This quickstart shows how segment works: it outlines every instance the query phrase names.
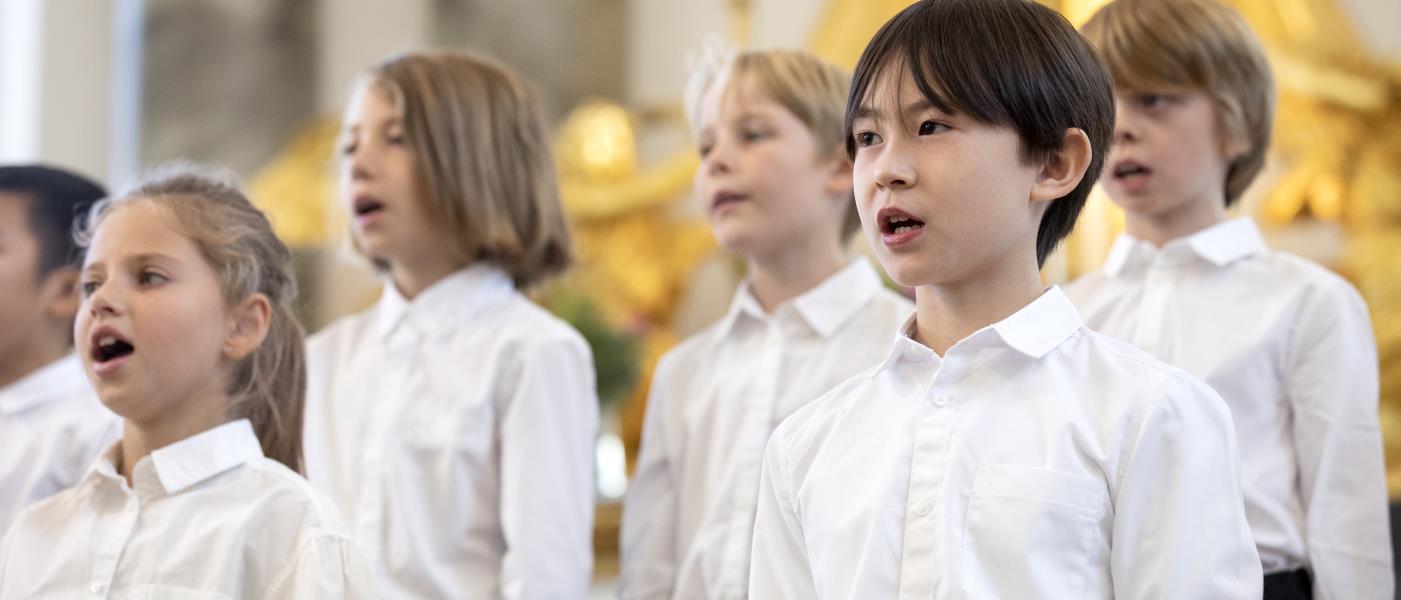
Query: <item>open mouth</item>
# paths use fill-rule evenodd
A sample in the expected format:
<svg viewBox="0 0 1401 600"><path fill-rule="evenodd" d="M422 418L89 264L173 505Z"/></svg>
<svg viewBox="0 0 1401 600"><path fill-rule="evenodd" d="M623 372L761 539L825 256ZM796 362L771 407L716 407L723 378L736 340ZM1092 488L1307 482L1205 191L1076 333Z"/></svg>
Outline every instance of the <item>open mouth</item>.
<svg viewBox="0 0 1401 600"><path fill-rule="evenodd" d="M134 351L134 346L129 342L115 333L109 331L100 331L94 335L94 341L91 352L94 362L100 364L109 363L131 355Z"/></svg>
<svg viewBox="0 0 1401 600"><path fill-rule="evenodd" d="M1141 164L1131 161L1125 161L1115 165L1112 174L1117 180L1140 175L1147 175L1151 173L1151 170Z"/></svg>
<svg viewBox="0 0 1401 600"><path fill-rule="evenodd" d="M374 198L366 196L362 196L355 199L353 205L353 212L358 219L362 219L382 213L384 209L384 203Z"/></svg>
<svg viewBox="0 0 1401 600"><path fill-rule="evenodd" d="M731 192L719 192L712 198L711 210L715 211L743 201L747 199L747 195Z"/></svg>
<svg viewBox="0 0 1401 600"><path fill-rule="evenodd" d="M922 231L925 223L898 209L887 208L881 210L878 214L878 221L882 234L888 236L898 236Z"/></svg>

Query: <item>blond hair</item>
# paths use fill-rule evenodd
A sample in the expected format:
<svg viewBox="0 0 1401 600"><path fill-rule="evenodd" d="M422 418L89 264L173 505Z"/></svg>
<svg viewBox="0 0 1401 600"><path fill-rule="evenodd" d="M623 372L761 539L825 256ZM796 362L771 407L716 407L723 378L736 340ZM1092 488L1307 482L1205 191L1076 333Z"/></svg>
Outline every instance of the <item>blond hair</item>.
<svg viewBox="0 0 1401 600"><path fill-rule="evenodd" d="M518 287L527 287L566 269L571 261L570 239L558 190L549 140L532 90L510 70L487 58L467 53L445 52L415 52L392 56L368 70L367 80L388 95L398 112L408 143L417 157L416 175L430 212L444 221L464 262L493 262L509 273Z"/></svg>
<svg viewBox="0 0 1401 600"><path fill-rule="evenodd" d="M777 103L794 116L810 130L823 158L842 155L844 114L851 76L842 69L808 52L782 49L752 50L734 53L713 42L706 45L693 68L685 93L685 107L688 120L693 131L698 131L701 103L712 89L719 88L732 95L743 86ZM861 228L853 197L849 203L841 228L841 235L845 240Z"/></svg>
<svg viewBox="0 0 1401 600"><path fill-rule="evenodd" d="M306 384L303 330L292 310L297 291L289 249L278 239L265 215L253 206L229 172L190 164L176 163L152 169L130 191L95 204L80 225L75 239L85 249L105 218L120 208L136 202L154 202L174 217L179 230L195 244L218 276L225 304L233 306L254 294L264 294L270 305L269 331L259 346L233 366L226 389L231 402L226 411L228 419L249 419L266 456L302 473L302 427Z"/></svg>
<svg viewBox="0 0 1401 600"><path fill-rule="evenodd" d="M1230 159L1224 184L1226 205L1234 203L1262 170L1270 141L1276 100L1272 72L1261 45L1243 18L1231 8L1215 0L1115 0L1098 11L1081 29L1085 37L1100 50L1119 89L1189 88L1204 91L1211 99L1217 115L1217 128L1226 139L1243 141L1250 145L1244 153Z"/></svg>

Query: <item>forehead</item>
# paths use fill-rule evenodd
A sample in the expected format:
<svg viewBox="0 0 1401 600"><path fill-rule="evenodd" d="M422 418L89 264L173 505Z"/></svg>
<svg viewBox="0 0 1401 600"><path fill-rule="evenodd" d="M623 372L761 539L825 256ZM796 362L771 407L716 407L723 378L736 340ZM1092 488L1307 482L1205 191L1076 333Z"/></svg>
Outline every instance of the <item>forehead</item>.
<svg viewBox="0 0 1401 600"><path fill-rule="evenodd" d="M119 260L125 256L152 254L163 254L178 258L199 259L199 249L181 230L173 214L153 200L142 199L125 203L115 207L101 220L86 254L85 263L91 263L103 260Z"/></svg>
<svg viewBox="0 0 1401 600"><path fill-rule="evenodd" d="M749 114L775 114L787 111L772 97L772 93L756 76L743 72L731 72L732 74L718 77L705 92L700 107L700 115L702 123L728 117L733 117Z"/></svg>
<svg viewBox="0 0 1401 600"><path fill-rule="evenodd" d="M0 190L0 228L8 232L12 230L28 231L27 223L29 217L30 203L32 199L30 195Z"/></svg>
<svg viewBox="0 0 1401 600"><path fill-rule="evenodd" d="M362 124L373 125L382 123L399 121L402 113L398 96L391 87L377 80L369 80L357 85L348 102L343 119L344 124L348 128Z"/></svg>

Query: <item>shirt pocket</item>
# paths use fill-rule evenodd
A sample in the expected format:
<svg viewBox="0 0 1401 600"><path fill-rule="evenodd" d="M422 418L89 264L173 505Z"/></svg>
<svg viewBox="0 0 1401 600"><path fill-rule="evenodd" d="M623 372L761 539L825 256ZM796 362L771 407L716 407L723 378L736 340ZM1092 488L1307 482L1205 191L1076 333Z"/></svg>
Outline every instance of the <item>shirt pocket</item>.
<svg viewBox="0 0 1401 600"><path fill-rule="evenodd" d="M962 584L966 599L1039 598L1070 599L1084 597L1095 570L1091 563L1104 549L1101 525L1108 507L1108 491L1104 482L1089 476L1039 468L985 463L978 465L965 517Z"/></svg>

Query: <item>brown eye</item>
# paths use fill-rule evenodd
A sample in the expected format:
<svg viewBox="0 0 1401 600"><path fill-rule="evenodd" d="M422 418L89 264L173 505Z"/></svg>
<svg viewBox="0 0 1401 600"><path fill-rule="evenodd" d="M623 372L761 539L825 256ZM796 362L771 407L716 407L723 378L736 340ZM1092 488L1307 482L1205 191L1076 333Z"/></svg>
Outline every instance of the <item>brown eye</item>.
<svg viewBox="0 0 1401 600"><path fill-rule="evenodd" d="M948 127L944 124L932 121L926 121L921 123L918 134L922 136L932 135L948 129Z"/></svg>

